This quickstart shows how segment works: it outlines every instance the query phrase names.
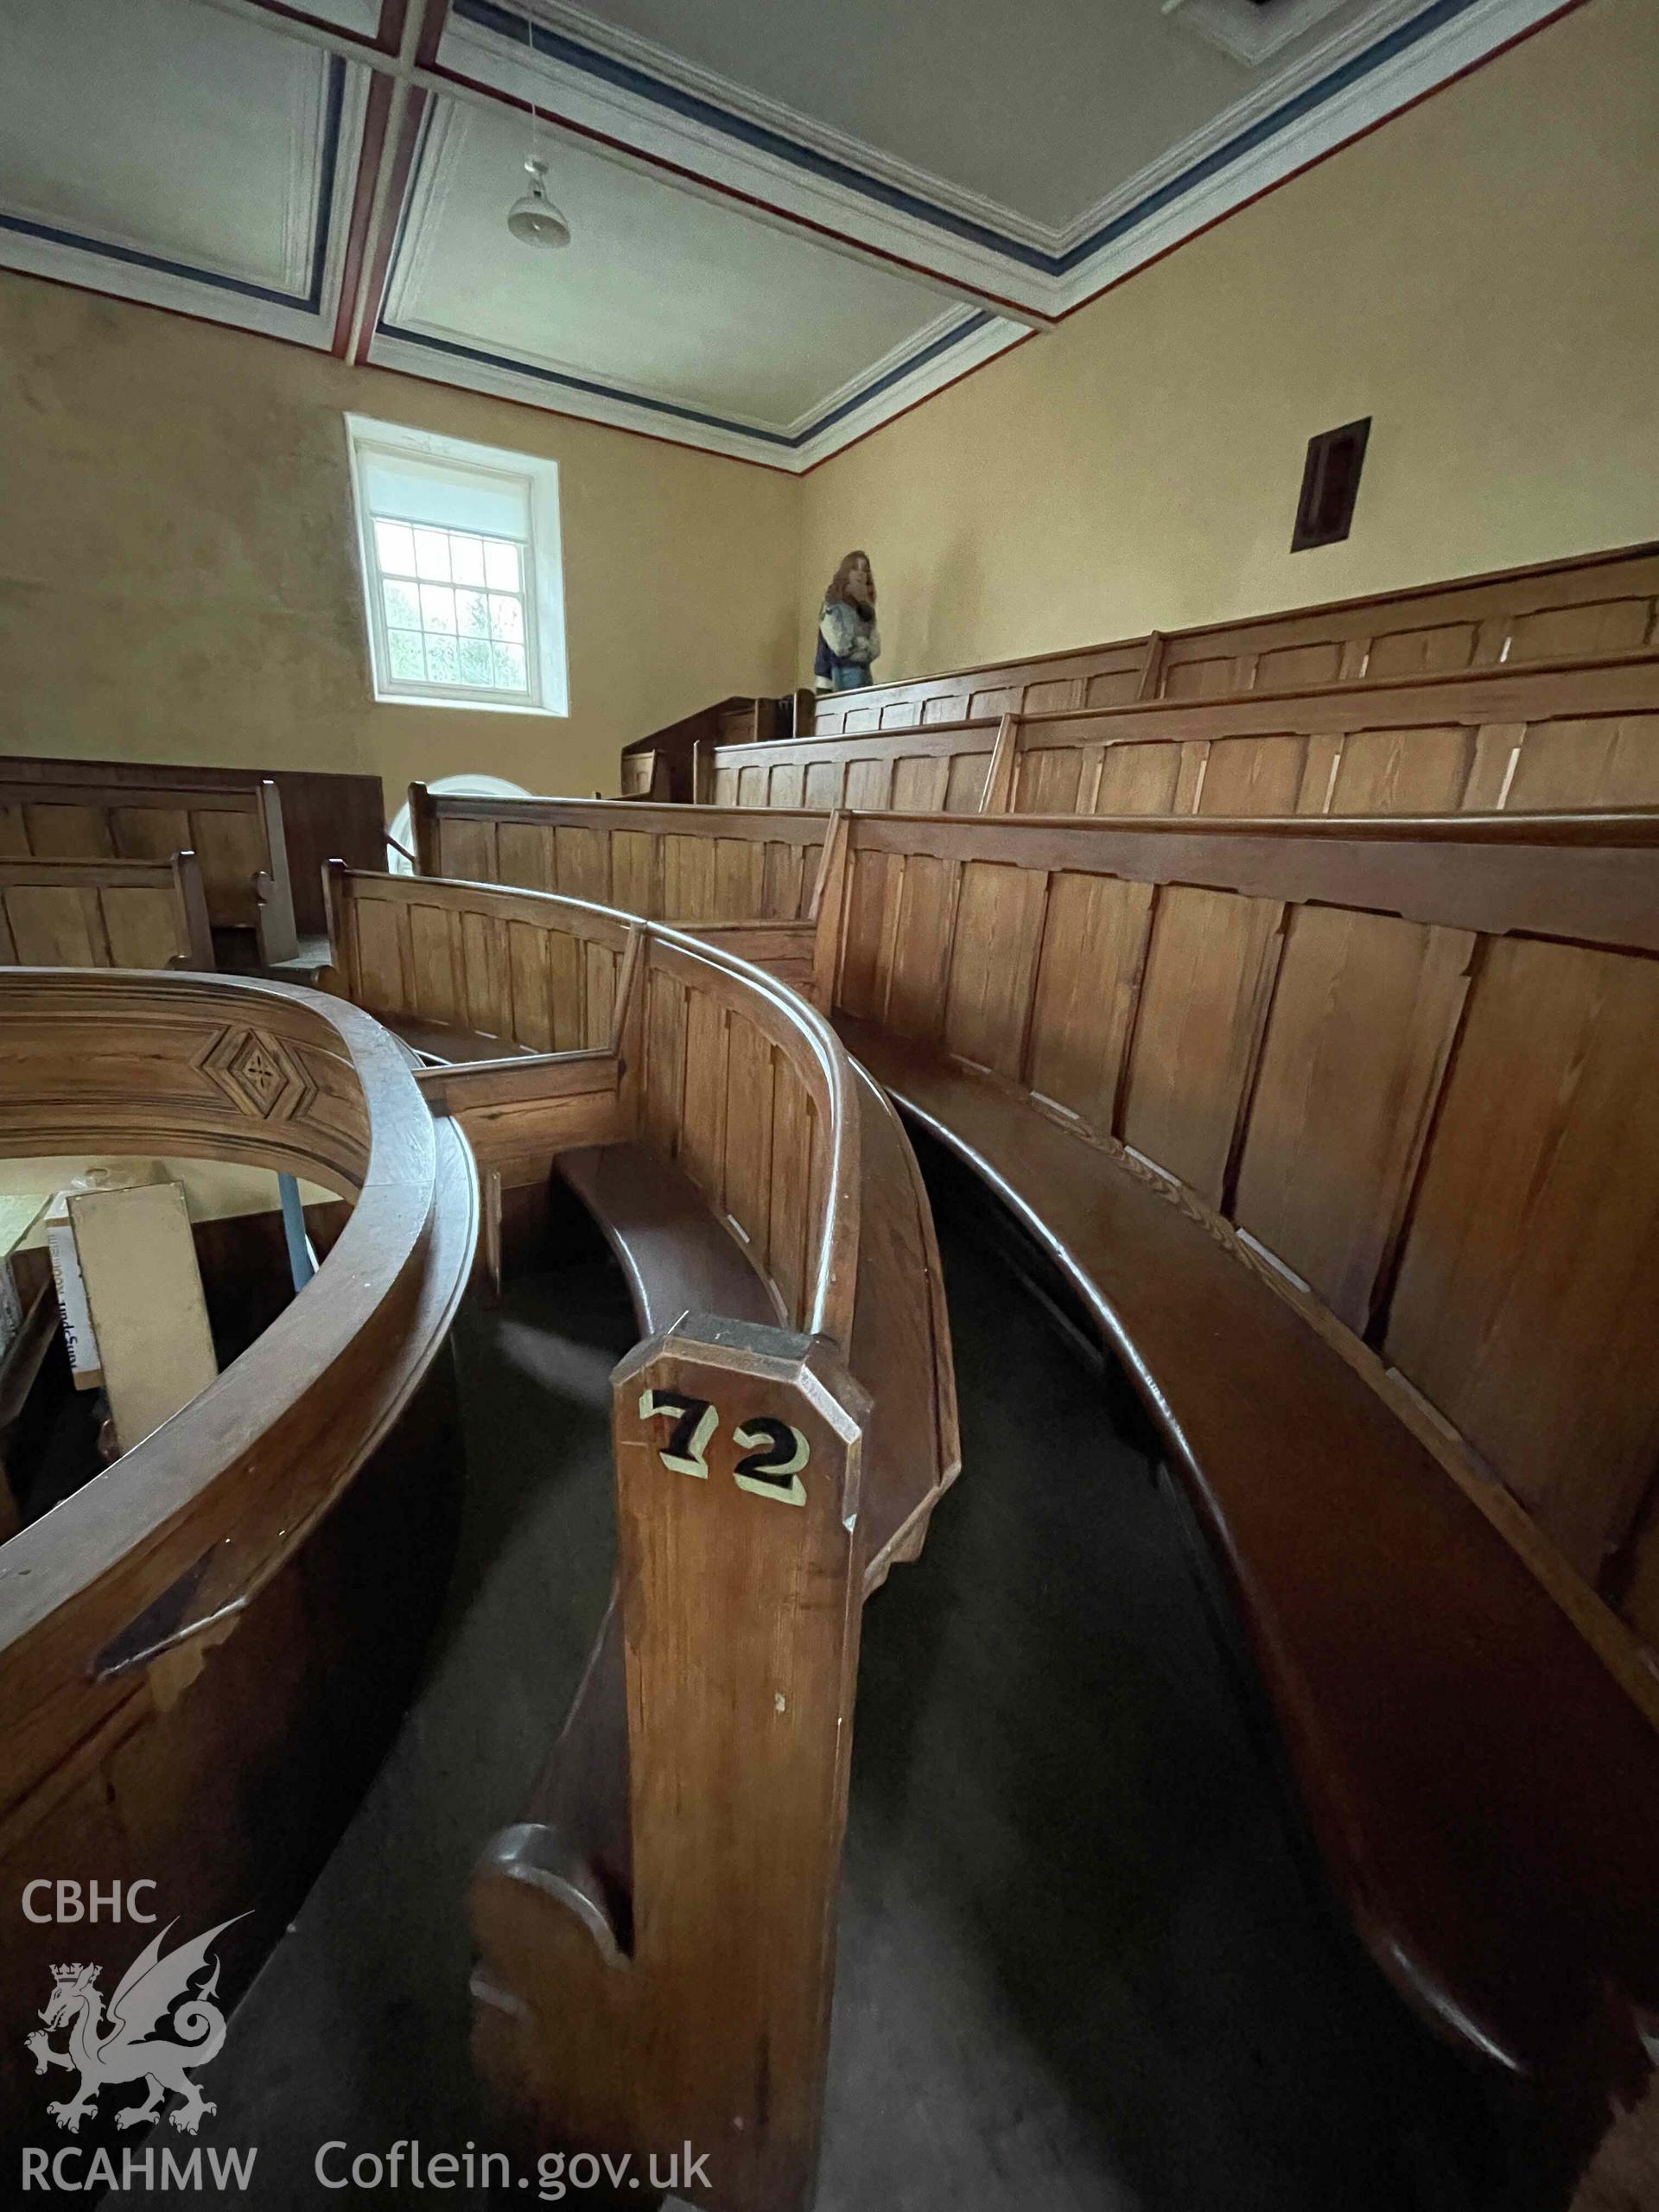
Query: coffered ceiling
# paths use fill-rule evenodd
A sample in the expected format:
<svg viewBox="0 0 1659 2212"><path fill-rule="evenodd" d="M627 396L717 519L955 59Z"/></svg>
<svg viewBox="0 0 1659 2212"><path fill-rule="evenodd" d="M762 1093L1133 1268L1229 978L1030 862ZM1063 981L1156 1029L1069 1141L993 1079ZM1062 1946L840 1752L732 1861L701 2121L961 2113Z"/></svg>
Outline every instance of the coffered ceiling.
<svg viewBox="0 0 1659 2212"><path fill-rule="evenodd" d="M1562 0L1024 0L1017 10L979 0L0 0L0 264L334 350L339 353L798 470L1067 312L1122 276L1558 11ZM552 252L513 239L505 220L531 152L544 159L573 242Z"/></svg>

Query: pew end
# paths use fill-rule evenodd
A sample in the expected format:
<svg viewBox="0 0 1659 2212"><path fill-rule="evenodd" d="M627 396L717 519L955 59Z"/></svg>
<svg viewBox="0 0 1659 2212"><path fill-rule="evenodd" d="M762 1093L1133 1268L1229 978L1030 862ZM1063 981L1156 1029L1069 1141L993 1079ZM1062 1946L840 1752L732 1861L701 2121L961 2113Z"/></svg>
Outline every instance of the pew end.
<svg viewBox="0 0 1659 2212"><path fill-rule="evenodd" d="M708 2153L708 2183L692 2199L746 2212L804 2212L811 2197L824 2070L864 1565L858 1492L869 1398L823 1340L721 1317L689 1314L622 1362L613 1378L620 1553L614 1627L602 1638L560 1751L615 1806L617 1770L596 1777L590 1746L603 1724L582 1718L620 1688L626 1702L626 1851L594 1847L605 1815L575 1805L556 1770L537 1794L564 1816L518 1826L494 1840L474 1874L470 1908L480 1949L479 2061L510 2094L530 2094L561 2145L629 2152L641 2169L690 2145ZM613 1869L626 1864L631 1895L617 1901ZM664 1614L680 1624L671 1638L650 1629ZM679 1593L700 1593L688 1615Z"/></svg>

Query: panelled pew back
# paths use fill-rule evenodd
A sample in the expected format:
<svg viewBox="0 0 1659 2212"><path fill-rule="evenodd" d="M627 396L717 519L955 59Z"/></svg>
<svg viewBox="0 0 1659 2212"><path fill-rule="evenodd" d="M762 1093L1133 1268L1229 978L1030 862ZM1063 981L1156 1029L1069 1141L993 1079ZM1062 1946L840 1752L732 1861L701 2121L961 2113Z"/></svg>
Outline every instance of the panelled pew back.
<svg viewBox="0 0 1659 2212"><path fill-rule="evenodd" d="M199 862L210 922L216 928L251 929L264 966L294 958L298 948L281 800L275 782L250 773L240 781L207 782L193 778L190 770L152 769L105 772L99 765L54 760L0 760L0 858L161 860L193 850Z"/></svg>
<svg viewBox="0 0 1659 2212"><path fill-rule="evenodd" d="M10 1157L107 1151L213 1159L302 1175L350 1203L351 1215L311 1281L208 1389L106 1470L0 1545L0 1872L13 1899L41 1872L86 1885L154 1880L160 1914L196 1934L224 1921L219 2001L226 2010L314 1879L402 1715L448 1574L461 1449L445 1341L471 1266L478 1209L473 1166L453 1124L433 1116L397 1043L356 1009L309 993L226 977L0 969L0 1152ZM0 1929L0 2140L40 2139L50 2094L24 2047L65 1951L62 1929L11 1910ZM83 1935L111 1993L132 1953L119 1928ZM105 2094L101 2121L143 2100L143 2082Z"/></svg>
<svg viewBox="0 0 1659 2212"><path fill-rule="evenodd" d="M799 996L714 944L560 895L335 869L329 881L337 988L406 1029L412 991L420 1042L454 1062L422 1073L422 1088L461 1120L487 1182L545 1182L554 1156L572 1147L632 1147L654 1165L627 1171L636 1186L662 1188L664 1169L683 1177L763 1293L758 1312L689 1312L634 1352L613 1377L620 1551L617 1593L574 1707L525 1815L484 1853L471 1897L480 1948L475 2038L480 2063L541 2130L565 2145L664 2158L687 2139L711 2148L707 2202L754 2212L785 2212L809 2201L822 2101L861 1606L893 1560L912 1557L958 1459L946 1326L925 1193L892 1108ZM537 1052L467 1064L454 1049L475 1026Z"/></svg>
<svg viewBox="0 0 1659 2212"><path fill-rule="evenodd" d="M969 812L1245 815L1523 811L1659 804L1659 658L1642 653L1605 660L1216 700L1005 716L1000 723L983 721L718 751L703 760L706 796L720 805Z"/></svg>
<svg viewBox="0 0 1659 2212"><path fill-rule="evenodd" d="M971 719L1166 699L1188 699L1480 670L1640 650L1658 642L1659 548L1649 545L1557 563L1203 627L1132 639L820 697L812 727L819 735L850 734Z"/></svg>
<svg viewBox="0 0 1659 2212"><path fill-rule="evenodd" d="M769 742L805 734L811 728L812 695L809 690L779 698L747 696L730 696L625 747L620 758L620 795L625 798L654 799L660 802L689 802L691 798L695 755L699 747L748 742Z"/></svg>
<svg viewBox="0 0 1659 2212"><path fill-rule="evenodd" d="M764 823L675 805L538 798L512 800L431 793L416 783L409 788L411 820L421 875L515 886L616 907L631 915L692 928L791 981L803 983L810 976L812 906L826 823L816 814L771 815Z"/></svg>
<svg viewBox="0 0 1659 2212"><path fill-rule="evenodd" d="M1659 1095L1649 1080L1659 1010L1659 815L1171 823L849 817L836 1007L1011 1084L1093 1143L1117 1148L1173 1185L1347 1333L1414 1426L1427 1421L1471 1483L1500 1481L1583 1579L1645 1639L1659 1644L1659 1386L1639 1350L1659 1319L1659 1279L1645 1263L1659 1246Z"/></svg>
<svg viewBox="0 0 1659 2212"><path fill-rule="evenodd" d="M1648 1854L1658 1823L1659 1395L1648 1351L1659 1316L1659 1098L1650 1077L1659 1022L1659 816L1155 820L842 815L830 832L817 963L854 1050L949 1142L1002 1145L1002 1189L1052 1254L1096 1243L1090 1301L1142 1391L1223 1560L1327 1860L1379 1962L1455 2041L1528 2079L1575 2156L1644 2076L1638 2016L1659 2005L1659 1929ZM1099 1175L1133 1197L1096 1214Z"/></svg>
<svg viewBox="0 0 1659 2212"><path fill-rule="evenodd" d="M216 963L200 867L194 854L183 851L168 860L41 861L0 857L0 965L190 969L211 973Z"/></svg>

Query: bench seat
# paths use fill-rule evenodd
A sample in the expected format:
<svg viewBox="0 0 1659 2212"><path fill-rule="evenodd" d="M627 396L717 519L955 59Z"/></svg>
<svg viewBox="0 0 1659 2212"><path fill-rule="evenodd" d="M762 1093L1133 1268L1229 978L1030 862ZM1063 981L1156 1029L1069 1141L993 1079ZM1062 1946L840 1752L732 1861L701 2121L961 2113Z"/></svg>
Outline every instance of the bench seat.
<svg viewBox="0 0 1659 2212"><path fill-rule="evenodd" d="M1659 2004L1659 1903L1651 1857L1659 1831L1659 1757L1649 1723L1504 1536L1349 1361L1171 1192L995 1080L850 1017L836 1023L850 1051L905 1109L986 1179L1059 1268L1130 1374L1221 1562L1326 1860L1370 1948L1389 1975L1452 2038L1545 2084L1640 2078L1643 2061L1630 2006Z"/></svg>
<svg viewBox="0 0 1659 2212"><path fill-rule="evenodd" d="M624 1271L643 1336L664 1332L687 1311L712 1313L774 1327L787 1326L770 1287L748 1259L734 1236L715 1219L702 1193L683 1172L646 1145L630 1143L576 1149L559 1155L556 1168L599 1224Z"/></svg>
<svg viewBox="0 0 1659 2212"><path fill-rule="evenodd" d="M532 1048L507 1039L409 1016L389 1017L379 1013L381 1023L424 1059L433 1063L468 1065L500 1059L533 1057Z"/></svg>

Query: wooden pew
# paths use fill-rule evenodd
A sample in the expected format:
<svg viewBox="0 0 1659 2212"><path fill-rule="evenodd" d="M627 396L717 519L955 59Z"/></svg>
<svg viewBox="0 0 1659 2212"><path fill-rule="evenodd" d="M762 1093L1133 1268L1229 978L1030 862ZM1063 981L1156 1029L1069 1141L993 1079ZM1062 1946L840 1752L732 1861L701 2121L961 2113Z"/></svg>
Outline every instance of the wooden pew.
<svg viewBox="0 0 1659 2212"><path fill-rule="evenodd" d="M687 803L694 798L696 756L701 747L746 742L770 742L807 733L812 726L812 694L808 690L778 698L738 696L728 697L624 747L620 760L620 797Z"/></svg>
<svg viewBox="0 0 1659 2212"><path fill-rule="evenodd" d="M461 1452L445 1341L473 1260L478 1190L466 1143L422 1098L404 1049L358 1009L306 991L219 977L0 969L0 1152L10 1157L92 1151L213 1158L299 1174L335 1193L351 1211L315 1277L207 1389L109 1470L0 1544L0 1874L11 1903L0 1932L0 2140L41 2142L47 2098L66 2093L65 2080L41 2081L25 2046L66 1955L102 1962L106 1999L143 1940L107 1922L111 1884L154 1880L149 1903L185 1941L225 1921L216 2002L225 2009L276 1942L343 1827L402 1715L448 1573ZM41 1876L99 1885L106 1916L71 1943L60 1926L24 1918L22 1885Z"/></svg>
<svg viewBox="0 0 1659 2212"><path fill-rule="evenodd" d="M970 719L1172 698L1185 699L1477 670L1637 650L1658 643L1659 547L1649 544L1571 560L1227 623L1135 638L877 686L818 699L812 729L819 735L849 734Z"/></svg>
<svg viewBox="0 0 1659 2212"><path fill-rule="evenodd" d="M864 1065L999 1192L1084 1304L1135 1382L1224 1570L1326 1860L1379 1964L1453 2041L1529 2084L1565 2173L1648 2071L1640 2027L1659 2001L1659 1900L1649 1854L1659 1825L1659 1688L1649 1659L1659 1630L1659 1391L1650 1356L1659 1249L1659 816L1161 822L843 817L823 912L844 1034Z"/></svg>
<svg viewBox="0 0 1659 2212"><path fill-rule="evenodd" d="M972 812L1233 814L1510 811L1659 804L1659 657L1643 653L1605 659L1204 700L1005 715L997 724L984 721L716 751L706 757L707 798L721 805Z"/></svg>
<svg viewBox="0 0 1659 2212"><path fill-rule="evenodd" d="M709 2204L779 2212L808 2202L819 2126L861 1608L893 1560L913 1557L959 1457L939 1269L920 1178L893 1109L800 997L745 963L678 931L557 896L334 870L330 883L337 986L406 1028L410 980L446 972L448 1039L480 1022L494 1039L572 1049L432 1066L419 1078L429 1098L461 1119L489 1189L544 1183L556 1157L622 1256L647 1339L613 1377L620 1555L617 1597L574 1707L522 1820L490 1843L474 1883L478 2057L545 2142L662 2159L687 2138L710 2149ZM431 966L414 951L432 929L445 948ZM446 1032L423 1021L421 1042L442 1050Z"/></svg>
<svg viewBox="0 0 1659 2212"><path fill-rule="evenodd" d="M385 808L378 775L178 764L67 760L14 755L0 762L0 778L35 781L90 781L95 785L137 787L185 782L201 788L237 791L269 780L276 785L296 930L302 935L321 935L325 929L321 883L321 865L333 855L344 858L351 866L371 868L385 866Z"/></svg>
<svg viewBox="0 0 1659 2212"><path fill-rule="evenodd" d="M826 822L817 814L773 812L763 822L674 805L539 798L517 800L429 793L423 784L410 786L410 817L420 874L524 887L617 907L638 917L696 926L701 935L717 925L764 920L778 925L778 946L805 950Z"/></svg>
<svg viewBox="0 0 1659 2212"><path fill-rule="evenodd" d="M1659 815L1572 816L1146 820L842 815L825 850L818 964L855 1058L998 1192L1127 1367L1220 1563L1329 1869L1379 1965L1457 2046L1526 2086L1553 2190L1649 2073L1640 2026L1659 2004L1659 1921L1649 1840L1658 1832L1659 1393L1650 1358L1659 1240Z"/></svg>
<svg viewBox="0 0 1659 2212"><path fill-rule="evenodd" d="M539 892L426 876L391 878L378 885L331 862L330 884L352 877L349 899L330 894L336 960L344 946L353 981L349 992L420 1049L458 1058L457 1032L498 1042L499 1051L543 1052L598 1046L609 1036L618 971L632 917L614 915L594 901L550 903ZM810 993L816 926L812 920L762 919L701 923L700 939ZM571 924L568 909L586 907L580 932Z"/></svg>
<svg viewBox="0 0 1659 2212"><path fill-rule="evenodd" d="M127 767L107 776L99 763L0 760L0 858L160 860L188 849L198 856L211 925L254 931L261 964L269 967L295 957L298 944L280 797L275 782L249 773L236 782L200 781L192 771Z"/></svg>
<svg viewBox="0 0 1659 2212"><path fill-rule="evenodd" d="M194 854L181 851L168 860L45 861L0 858L0 965L181 969L212 973L216 963L200 868Z"/></svg>

